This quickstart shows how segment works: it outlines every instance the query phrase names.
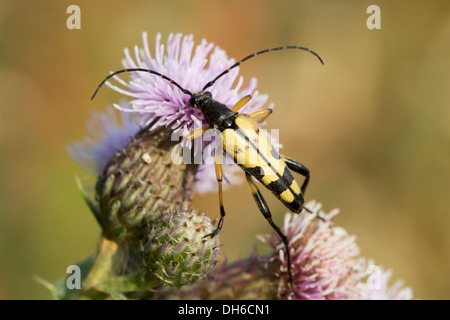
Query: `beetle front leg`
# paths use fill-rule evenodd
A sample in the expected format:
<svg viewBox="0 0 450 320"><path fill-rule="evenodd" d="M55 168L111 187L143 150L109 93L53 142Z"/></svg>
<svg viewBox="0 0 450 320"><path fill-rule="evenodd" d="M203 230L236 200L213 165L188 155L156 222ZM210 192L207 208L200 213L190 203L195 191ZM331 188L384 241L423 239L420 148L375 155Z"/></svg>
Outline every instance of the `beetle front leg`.
<svg viewBox="0 0 450 320"><path fill-rule="evenodd" d="M259 124L260 123L264 122L267 118L268 117L272 114L273 110L271 109L260 109L249 114L249 116L255 119L258 119L256 120Z"/></svg>
<svg viewBox="0 0 450 320"><path fill-rule="evenodd" d="M247 102L251 99L251 95L246 95L246 96L240 99L231 109L232 111L237 112L243 107L244 107Z"/></svg>
<svg viewBox="0 0 450 320"><path fill-rule="evenodd" d="M204 134L209 128L210 127L203 127L201 128L197 128L189 132L185 137L187 140L191 140L195 139L200 136Z"/></svg>

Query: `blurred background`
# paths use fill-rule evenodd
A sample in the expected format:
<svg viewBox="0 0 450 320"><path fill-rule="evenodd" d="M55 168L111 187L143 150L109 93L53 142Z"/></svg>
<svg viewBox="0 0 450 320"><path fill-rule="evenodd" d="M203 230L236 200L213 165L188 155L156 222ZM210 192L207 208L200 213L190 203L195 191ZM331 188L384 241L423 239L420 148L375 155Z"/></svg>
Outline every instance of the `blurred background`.
<svg viewBox="0 0 450 320"><path fill-rule="evenodd" d="M106 88L92 103L89 98L98 83L109 71L120 68L124 47L142 46L141 32L147 30L152 53L156 33L161 32L165 40L170 32L193 33L196 43L205 38L226 50L229 56L239 59L254 51L274 46L296 44L312 48L324 58L325 67L306 54L289 51L262 56L245 64L240 70L245 80L257 77L259 92L269 93L269 101L275 103L275 113L269 118L267 129L279 129L283 153L305 164L311 171L311 180L306 198L319 200L326 211L339 207L341 213L334 220L356 237L362 255L394 271L392 280L401 279L413 289L414 297L424 299L450 299L450 93L450 1L436 1L246 1L107 1L1 0L0 5L0 233L0 299L50 299L49 293L32 278L36 275L54 283L65 275L67 266L83 259L95 251L100 229L77 190L74 175L88 176L66 153L65 146L86 135L85 122L93 111L100 111L123 97ZM243 184L224 193L227 217L221 236L222 252L232 261L249 254L258 241L255 236L273 231L255 207L247 186ZM195 208L207 211L211 218L219 217L217 193L195 197ZM67 6L77 4L81 10L81 30L69 30L66 26ZM381 9L381 30L368 30L366 7L376 3ZM266 198L276 221L281 225L286 208L266 191Z"/></svg>

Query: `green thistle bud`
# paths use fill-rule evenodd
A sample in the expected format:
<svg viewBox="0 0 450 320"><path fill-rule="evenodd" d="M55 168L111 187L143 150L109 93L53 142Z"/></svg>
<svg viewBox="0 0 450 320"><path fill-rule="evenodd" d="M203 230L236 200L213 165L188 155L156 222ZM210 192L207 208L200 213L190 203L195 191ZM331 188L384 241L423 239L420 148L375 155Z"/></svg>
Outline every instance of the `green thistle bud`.
<svg viewBox="0 0 450 320"><path fill-rule="evenodd" d="M125 148L117 152L99 177L96 187L97 211L96 215L102 227L105 237L120 242L126 241L139 242L143 225L157 217L163 212L189 210L193 194L193 186L197 166L184 164L174 165L171 158L171 151L176 142L170 141L171 135L164 129L160 128L152 131L146 129L140 130Z"/></svg>
<svg viewBox="0 0 450 320"><path fill-rule="evenodd" d="M203 214L185 211L172 213L161 215L159 219L154 221L148 228L148 235L143 247L143 253L149 278L156 276L164 283L172 286L179 287L191 284L197 281L204 279L213 266L215 265L219 250L219 245L218 236L212 239L204 236L213 232L214 227L209 218Z"/></svg>

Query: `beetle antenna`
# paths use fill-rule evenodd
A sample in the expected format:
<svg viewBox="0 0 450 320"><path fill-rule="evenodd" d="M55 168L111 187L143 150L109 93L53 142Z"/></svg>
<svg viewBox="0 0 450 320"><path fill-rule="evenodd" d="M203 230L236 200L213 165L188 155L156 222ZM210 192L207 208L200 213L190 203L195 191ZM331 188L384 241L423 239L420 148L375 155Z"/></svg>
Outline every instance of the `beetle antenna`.
<svg viewBox="0 0 450 320"><path fill-rule="evenodd" d="M191 96L192 97L193 95L189 90L185 89L175 81L164 75L155 71L149 69L139 68L127 68L129 69L124 69L116 71L112 73L106 77L104 79L97 87L91 98L91 101L95 97L100 88L112 77L119 74L127 72L145 72L156 75L169 82L178 87L182 92Z"/></svg>
<svg viewBox="0 0 450 320"><path fill-rule="evenodd" d="M209 87L213 85L217 80L229 72L234 68L237 67L244 62L258 55L270 52L283 50L286 49L297 49L309 52L318 58L319 62L320 61L323 65L324 63L322 59L317 53L313 51L308 48L299 46L280 46L282 47L278 47L267 49L253 53L244 58L233 65L224 71L211 81L206 84L202 90L204 90Z"/></svg>

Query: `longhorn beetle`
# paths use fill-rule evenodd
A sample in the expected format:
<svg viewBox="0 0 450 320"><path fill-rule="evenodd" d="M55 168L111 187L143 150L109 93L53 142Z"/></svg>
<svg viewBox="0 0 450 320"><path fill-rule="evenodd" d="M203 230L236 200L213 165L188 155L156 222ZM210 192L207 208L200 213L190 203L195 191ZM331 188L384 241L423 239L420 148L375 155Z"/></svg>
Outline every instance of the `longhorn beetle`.
<svg viewBox="0 0 450 320"><path fill-rule="evenodd" d="M311 213L309 209L303 206L304 202L304 195L310 179L309 170L302 164L278 153L264 134L260 133L258 123L262 122L272 113L272 109L262 109L249 114L237 113L251 99L250 95L243 97L231 108L213 99L211 92L205 90L213 85L217 80L242 63L260 54L287 49L297 49L309 52L318 58L323 65L323 59L315 52L306 47L296 46L282 46L256 52L249 55L234 64L207 83L200 91L192 93L167 76L153 70L141 68L130 68L119 70L110 74L99 84L91 98L91 100L95 97L99 89L107 80L116 75L127 72L146 72L158 76L176 86L185 94L190 95L189 106L200 109L208 126L217 129L222 133L219 137L224 151L245 171L246 179L257 206L265 218L281 238L286 249L287 265L290 285L294 291L291 269L291 261L287 237L273 221L271 213L265 200L255 183L253 177L261 183L268 189L292 212L299 213L304 209ZM215 162L215 169L219 192L220 217L216 229L205 237L215 237L223 227L225 212L223 203L222 190L223 172L220 160L220 153L216 151ZM303 176L304 180L300 188L290 171L291 170ZM203 134L208 128L191 132L188 139L193 139ZM265 150L261 150L261 146L265 146Z"/></svg>

